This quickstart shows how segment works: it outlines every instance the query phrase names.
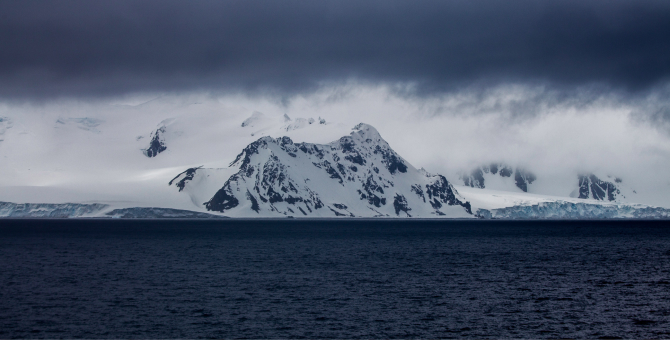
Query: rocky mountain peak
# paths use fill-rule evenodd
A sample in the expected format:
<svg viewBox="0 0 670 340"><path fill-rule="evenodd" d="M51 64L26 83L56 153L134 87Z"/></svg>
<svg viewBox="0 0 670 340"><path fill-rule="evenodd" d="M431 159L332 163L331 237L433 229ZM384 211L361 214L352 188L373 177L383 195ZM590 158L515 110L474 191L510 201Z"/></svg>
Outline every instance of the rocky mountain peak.
<svg viewBox="0 0 670 340"><path fill-rule="evenodd" d="M623 181L619 178L615 178L614 183L600 179L594 173L588 173L586 174L580 174L578 177L579 194L578 198L611 201L615 201L621 192L617 185Z"/></svg>
<svg viewBox="0 0 670 340"><path fill-rule="evenodd" d="M368 124L362 123L357 124L352 130L351 136L358 140L367 142L368 143L383 143L388 145L385 140L384 140L376 129L372 126Z"/></svg>
<svg viewBox="0 0 670 340"><path fill-rule="evenodd" d="M156 156L163 151L167 150L167 146L165 140L165 134L167 129L164 124L151 133L148 147L142 150L145 156L151 158Z"/></svg>

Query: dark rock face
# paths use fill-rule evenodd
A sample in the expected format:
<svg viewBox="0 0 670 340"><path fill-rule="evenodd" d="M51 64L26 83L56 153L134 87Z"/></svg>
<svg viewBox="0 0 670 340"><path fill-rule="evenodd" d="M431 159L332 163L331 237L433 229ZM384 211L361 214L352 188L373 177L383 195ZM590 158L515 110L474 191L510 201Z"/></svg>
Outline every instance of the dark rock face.
<svg viewBox="0 0 670 340"><path fill-rule="evenodd" d="M420 185L416 184L411 186L411 191L415 193L420 198L424 201L422 202L426 202L425 196L423 191Z"/></svg>
<svg viewBox="0 0 670 340"><path fill-rule="evenodd" d="M586 199L593 199L600 200L615 201L617 196L621 192L614 183L603 181L593 174L583 174L578 176L579 194L579 198ZM619 178L615 178L615 183L620 183L623 181Z"/></svg>
<svg viewBox="0 0 670 340"><path fill-rule="evenodd" d="M536 176L532 173L525 170L521 168L517 168L515 172L515 183L518 188L525 192L529 191L528 190L528 185L533 183L536 179Z"/></svg>
<svg viewBox="0 0 670 340"><path fill-rule="evenodd" d="M375 207L379 207L386 204L386 199L377 195L377 193L384 194L383 188L377 183L371 174L363 185L363 189L362 193L359 189L359 192L361 199L367 199L368 203L375 206Z"/></svg>
<svg viewBox="0 0 670 340"><path fill-rule="evenodd" d="M330 176L330 178L337 179L341 185L343 182L343 180L339 173L331 166L331 163L326 160L322 161L324 162L318 163L312 163L316 166L320 168L325 170ZM344 169L343 167L342 165L342 169Z"/></svg>
<svg viewBox="0 0 670 340"><path fill-rule="evenodd" d="M247 192L247 198L252 204L252 205L251 209L258 213L260 208L258 202L252 194L248 191Z"/></svg>
<svg viewBox="0 0 670 340"><path fill-rule="evenodd" d="M500 169L499 173L501 177L511 177L512 173L512 168L505 166L501 168Z"/></svg>
<svg viewBox="0 0 670 340"><path fill-rule="evenodd" d="M171 185L177 180L178 180L175 185L178 187L180 192L185 188L187 182L193 179L195 175L197 170L202 168L202 165L201 167L191 168L188 169L178 175L172 179L169 183L169 185Z"/></svg>
<svg viewBox="0 0 670 340"><path fill-rule="evenodd" d="M402 211L406 213L408 217L412 217L409 213L410 209L408 205L407 201L403 195L397 194L396 194L394 198L394 202L393 203L395 210L396 215L399 215L399 212Z"/></svg>
<svg viewBox="0 0 670 340"><path fill-rule="evenodd" d="M347 160L353 163L361 165L365 165L365 161L360 154L356 153L354 154L356 155L348 155L344 158Z"/></svg>
<svg viewBox="0 0 670 340"><path fill-rule="evenodd" d="M470 174L470 176L464 177L463 176L464 185L467 186L479 188L485 188L485 180L483 176L483 172L482 168L475 168Z"/></svg>
<svg viewBox="0 0 670 340"><path fill-rule="evenodd" d="M210 201L206 202L205 205L206 209L210 211L216 211L223 212L238 206L240 201L236 198L233 194L230 188L230 181L236 179L236 175L233 175L226 183L223 188L219 189Z"/></svg>
<svg viewBox="0 0 670 340"><path fill-rule="evenodd" d="M329 207L329 211L330 209L334 214L334 215L339 217L342 216L347 216L347 215L333 209Z"/></svg>
<svg viewBox="0 0 670 340"><path fill-rule="evenodd" d="M442 206L441 202L450 205L460 205L464 207L468 213L472 214L471 207L469 202L464 203L457 199L451 184L447 181L445 177L441 175L437 175L438 179L432 184L426 186L426 192L431 203L437 209Z"/></svg>
<svg viewBox="0 0 670 340"><path fill-rule="evenodd" d="M391 150L387 150L383 149L378 145L375 149L374 154L380 153L383 157L383 163L391 174L395 174L396 170L402 173L407 173L407 167L401 159Z"/></svg>
<svg viewBox="0 0 670 340"><path fill-rule="evenodd" d="M489 165L484 165L476 168L466 174L461 174L461 179L465 186L484 189L486 187L484 174L498 175L504 178L514 176L516 186L524 192L528 192L528 186L536 180L536 176L532 173L522 168L518 167L515 170L511 167L503 163L492 163Z"/></svg>
<svg viewBox="0 0 670 340"><path fill-rule="evenodd" d="M151 134L149 147L142 150L145 155L150 158L156 156L167 149L163 135L164 135L166 131L166 127L162 126Z"/></svg>

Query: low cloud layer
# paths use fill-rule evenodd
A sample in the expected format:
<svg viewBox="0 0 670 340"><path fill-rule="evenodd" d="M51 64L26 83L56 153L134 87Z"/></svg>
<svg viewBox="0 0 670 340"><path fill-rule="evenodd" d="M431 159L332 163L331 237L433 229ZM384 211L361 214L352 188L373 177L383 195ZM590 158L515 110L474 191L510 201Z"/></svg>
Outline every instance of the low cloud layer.
<svg viewBox="0 0 670 340"><path fill-rule="evenodd" d="M0 1L0 97L8 99L41 100L46 98L108 96L138 92L175 91L212 91L272 94L288 97L351 80L375 85L398 86L415 94L444 93L475 86L487 88L509 83L540 84L564 91L586 86L599 86L609 91L644 92L664 84L670 74L670 2L653 0L519 1L470 0L409 2L405 1L204 1L188 2L168 0L122 1L26 1ZM657 117L668 116L664 108L657 110Z"/></svg>
<svg viewBox="0 0 670 340"><path fill-rule="evenodd" d="M392 87L351 84L325 88L307 95L296 95L287 103L275 98L240 95L213 96L207 93L153 97L118 98L111 100L59 100L44 104L0 104L0 116L8 117L15 124L0 144L0 156L5 157L5 170L25 174L38 168L51 169L75 167L67 171L91 171L98 166L106 171L127 162L128 157L139 157L138 166L150 165L138 151L140 146L134 144L138 135L147 135L166 119L179 119L175 127L183 131L183 139L172 147L187 143L184 154L175 153L158 159L162 167L176 167L213 162L229 163L247 143L259 138L239 125L256 110L279 122L285 113L294 118L325 118L333 129L328 135L297 131L293 136L298 141L327 143L349 133L351 128L361 122L373 124L395 149L414 165L457 178L457 173L488 162L500 161L522 166L547 176L566 176L572 179L580 172L600 172L666 187L670 184L667 170L670 166L670 136L654 116L638 114L652 107L667 107L667 100L661 102L659 93L643 100L623 100L608 93L597 96L569 96L539 87L520 85L502 85L484 92L468 89L429 98L398 95ZM81 135L70 136L56 120L85 118L101 122L99 134L74 129ZM264 131L274 137L292 133L281 130ZM73 152L70 147L91 147L85 151Z"/></svg>

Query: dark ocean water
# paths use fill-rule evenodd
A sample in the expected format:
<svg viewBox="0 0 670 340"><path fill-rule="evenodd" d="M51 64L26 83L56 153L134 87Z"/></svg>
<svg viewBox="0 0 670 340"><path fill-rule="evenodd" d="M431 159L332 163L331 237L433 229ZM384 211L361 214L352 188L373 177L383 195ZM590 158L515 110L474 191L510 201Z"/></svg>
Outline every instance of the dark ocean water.
<svg viewBox="0 0 670 340"><path fill-rule="evenodd" d="M434 338L451 337L558 338L575 337L670 338L670 222L592 221L557 222L296 220L266 221L187 221L5 220L0 222L0 338L323 338Z"/></svg>

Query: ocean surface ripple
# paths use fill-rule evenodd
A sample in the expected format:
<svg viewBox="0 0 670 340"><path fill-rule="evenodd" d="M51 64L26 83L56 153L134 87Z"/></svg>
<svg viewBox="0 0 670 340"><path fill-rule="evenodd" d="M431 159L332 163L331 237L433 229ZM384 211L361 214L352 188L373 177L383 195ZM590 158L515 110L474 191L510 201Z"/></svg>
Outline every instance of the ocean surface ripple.
<svg viewBox="0 0 670 340"><path fill-rule="evenodd" d="M670 223L666 221L513 221L284 220L261 221L245 220L207 221L0 220L0 338L431 338L488 337L525 338L670 338Z"/></svg>

